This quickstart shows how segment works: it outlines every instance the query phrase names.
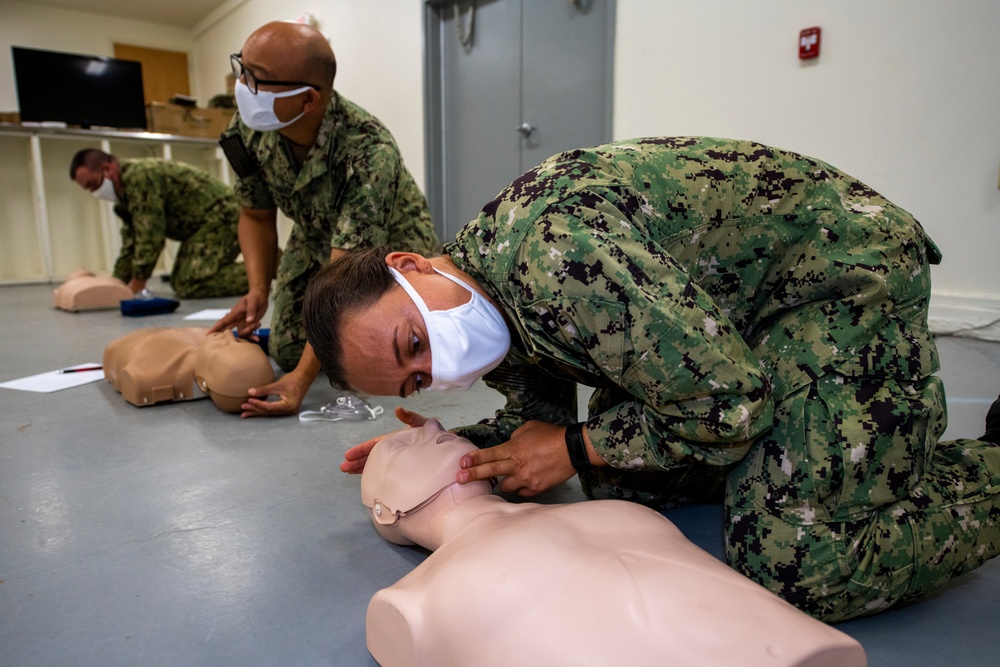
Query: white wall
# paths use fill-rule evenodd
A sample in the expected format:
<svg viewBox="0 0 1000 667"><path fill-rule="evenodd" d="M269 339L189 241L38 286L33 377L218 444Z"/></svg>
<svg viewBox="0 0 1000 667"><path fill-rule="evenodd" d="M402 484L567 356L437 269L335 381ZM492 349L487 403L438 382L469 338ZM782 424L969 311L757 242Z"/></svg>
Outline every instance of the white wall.
<svg viewBox="0 0 1000 667"><path fill-rule="evenodd" d="M914 214L942 249L946 260L934 270L935 302L944 303L948 295L974 296L987 306L1000 307L1000 274L997 257L1000 246L1000 43L1000 3L995 0L762 0L741 3L731 0L618 0L614 106L616 139L647 135L704 135L749 138L816 156L854 175ZM797 57L798 30L814 25L823 28L819 60L804 65Z"/></svg>

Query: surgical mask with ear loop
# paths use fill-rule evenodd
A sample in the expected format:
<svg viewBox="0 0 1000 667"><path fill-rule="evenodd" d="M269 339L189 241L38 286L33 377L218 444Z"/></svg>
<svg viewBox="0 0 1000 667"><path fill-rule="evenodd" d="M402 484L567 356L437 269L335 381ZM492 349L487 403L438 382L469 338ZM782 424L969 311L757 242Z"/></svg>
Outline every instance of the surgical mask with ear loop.
<svg viewBox="0 0 1000 667"><path fill-rule="evenodd" d="M304 115L305 111L287 121L280 121L274 111L274 102L276 98L289 97L300 94L311 89L308 85L289 91L278 93L260 90L255 95L242 81L236 80L235 95L239 112L244 123L253 130L263 131L280 130L299 120Z"/></svg>
<svg viewBox="0 0 1000 667"><path fill-rule="evenodd" d="M411 298L424 319L431 355L432 381L428 391L468 389L478 379L499 365L507 354L511 343L510 334L502 314L488 301L459 279L436 269L435 272L454 282L470 292L471 298L469 302L447 310L430 311L421 297L400 272L389 266L390 273Z"/></svg>
<svg viewBox="0 0 1000 667"><path fill-rule="evenodd" d="M96 198L113 203L117 203L118 199L114 188L114 184L111 179L106 176L103 176L100 186L90 192Z"/></svg>

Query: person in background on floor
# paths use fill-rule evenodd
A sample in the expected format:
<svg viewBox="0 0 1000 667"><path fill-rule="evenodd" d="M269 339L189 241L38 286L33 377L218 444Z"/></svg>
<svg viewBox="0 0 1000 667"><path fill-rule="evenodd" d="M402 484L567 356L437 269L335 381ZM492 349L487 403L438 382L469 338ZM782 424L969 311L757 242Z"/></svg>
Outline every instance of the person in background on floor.
<svg viewBox="0 0 1000 667"><path fill-rule="evenodd" d="M232 189L206 172L183 163L156 158L122 159L94 148L77 151L71 161L69 178L98 198L114 203L114 211L121 220L121 250L113 270L113 276L123 281L136 294L145 288L168 238L180 242L170 277L172 290L181 298L204 298L239 295L247 290L247 274L244 264L236 261L240 252L237 226L239 211Z"/></svg>
<svg viewBox="0 0 1000 667"><path fill-rule="evenodd" d="M241 52L230 57L236 82L237 115L220 142L240 179L234 188L241 206L240 239L249 277L249 291L211 331L236 327L240 336L252 335L267 310L272 280L276 278L269 341L270 354L286 373L272 384L252 389L243 417L295 414L320 367L301 325L301 303L308 281L321 267L352 250L385 244L419 253L436 253L438 243L425 197L404 164L393 137L380 121L333 90L337 62L326 37L308 25L277 21L262 26L248 37ZM278 262L277 212L279 208L295 223Z"/></svg>
<svg viewBox="0 0 1000 667"><path fill-rule="evenodd" d="M459 483L502 476L501 489L530 497L577 475L588 497L629 499L660 509L691 501L725 498L726 557L732 567L814 616L830 622L871 614L925 594L997 555L1000 543L1000 409L991 410L984 437L939 443L947 421L936 346L927 325L931 270L941 254L915 219L869 187L820 160L748 141L682 137L637 139L558 154L515 180L446 246L446 255L430 257L384 249L350 255L318 273L305 296L304 319L310 341L333 384L374 394L407 396L422 389L465 389L479 378L506 395L507 405L493 417L454 431L482 448L463 457ZM348 450L341 470L360 473L375 439ZM577 423L577 382L594 388L586 421ZM400 408L398 418L417 426L424 418Z"/></svg>

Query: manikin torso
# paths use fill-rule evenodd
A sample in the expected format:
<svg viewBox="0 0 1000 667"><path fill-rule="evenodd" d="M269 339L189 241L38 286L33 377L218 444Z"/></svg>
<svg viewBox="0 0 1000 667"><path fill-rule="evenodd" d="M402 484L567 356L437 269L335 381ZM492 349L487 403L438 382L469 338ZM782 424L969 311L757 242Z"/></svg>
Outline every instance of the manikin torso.
<svg viewBox="0 0 1000 667"><path fill-rule="evenodd" d="M396 584L375 593L367 612L367 645L380 665L621 665L827 665L840 667L866 664L865 652L855 640L799 611L689 542L671 522L649 508L623 501L591 501L564 505L513 504L491 494L487 483L453 484L461 456L475 447L430 420L422 428L400 430L384 438L369 454L362 480L363 502L372 509L372 520L384 538L399 544L416 543L435 552Z"/></svg>
<svg viewBox="0 0 1000 667"><path fill-rule="evenodd" d="M75 312L79 311L120 308L120 301L134 298L132 291L120 280L111 276L98 276L81 268L69 275L66 281L53 290L53 304L56 308Z"/></svg>

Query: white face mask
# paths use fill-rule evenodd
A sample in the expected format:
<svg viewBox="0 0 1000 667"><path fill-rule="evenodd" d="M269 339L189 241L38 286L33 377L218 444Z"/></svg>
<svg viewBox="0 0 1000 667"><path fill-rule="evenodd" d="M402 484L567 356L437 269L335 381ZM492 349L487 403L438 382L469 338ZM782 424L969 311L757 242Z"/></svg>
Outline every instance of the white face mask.
<svg viewBox="0 0 1000 667"><path fill-rule="evenodd" d="M112 180L105 176L98 188L95 189L90 193L97 198L113 203L117 203L117 197Z"/></svg>
<svg viewBox="0 0 1000 667"><path fill-rule="evenodd" d="M290 97L304 92L311 89L310 85L289 91L278 93L260 90L255 95L242 81L236 80L235 95L240 116L245 124L252 129L260 131L278 130L286 127L298 120L304 115L305 110L297 116L287 121L282 121L278 119L274 111L274 99L279 98Z"/></svg>
<svg viewBox="0 0 1000 667"><path fill-rule="evenodd" d="M500 364L510 348L510 335L503 317L494 306L459 279L435 269L437 273L460 285L472 294L469 302L447 310L430 311L418 293L396 269L388 267L396 281L411 298L423 317L428 337L432 363L432 381L427 390L465 390L473 385L475 381Z"/></svg>

